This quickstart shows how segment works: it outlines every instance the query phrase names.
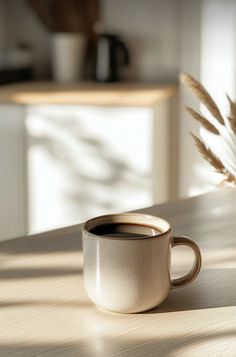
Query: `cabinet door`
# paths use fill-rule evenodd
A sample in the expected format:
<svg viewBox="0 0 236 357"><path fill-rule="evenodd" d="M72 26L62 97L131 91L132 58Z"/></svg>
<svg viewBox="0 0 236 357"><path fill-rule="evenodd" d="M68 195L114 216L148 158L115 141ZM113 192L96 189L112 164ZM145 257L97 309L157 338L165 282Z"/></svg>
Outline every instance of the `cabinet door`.
<svg viewBox="0 0 236 357"><path fill-rule="evenodd" d="M29 186L28 190L29 204L29 230L33 232L73 224L83 221L93 216L113 212L126 211L143 207L153 204L153 111L149 108L99 108L72 106L41 106L29 107L27 115L28 149L28 174Z"/></svg>
<svg viewBox="0 0 236 357"><path fill-rule="evenodd" d="M25 108L22 106L5 105L1 104L0 109L0 240L20 236L26 234L27 230L27 210L26 187L27 182L26 165L25 125Z"/></svg>

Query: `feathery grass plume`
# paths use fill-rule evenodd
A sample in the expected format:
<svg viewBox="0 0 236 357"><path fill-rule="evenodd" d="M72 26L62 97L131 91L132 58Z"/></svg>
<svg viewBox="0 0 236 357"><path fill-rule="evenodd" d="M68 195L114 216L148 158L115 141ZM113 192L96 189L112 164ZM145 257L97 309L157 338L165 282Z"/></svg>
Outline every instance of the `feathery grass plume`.
<svg viewBox="0 0 236 357"><path fill-rule="evenodd" d="M210 95L202 85L190 75L186 74L182 74L180 77L182 83L189 87L195 93L197 97L213 116L220 125L211 123L211 121L191 108L186 108L193 118L198 121L203 128L207 129L206 134L206 138L213 139L213 137L209 138L209 132L215 134L214 141L214 145L222 145L222 150L219 150L219 146L210 148L204 140L197 136L191 133L197 148L201 155L216 171L224 176L223 184L227 183L236 187L236 174L235 176L236 168L236 101L233 101L228 95L227 97L230 109L228 118L223 118L216 104Z"/></svg>
<svg viewBox="0 0 236 357"><path fill-rule="evenodd" d="M214 154L206 144L198 137L192 133L191 134L194 140L196 146L198 150L204 159L212 166L213 166L216 171L217 172L225 176L226 178L224 181L236 184L236 179L224 166L220 159L215 156Z"/></svg>
<svg viewBox="0 0 236 357"><path fill-rule="evenodd" d="M209 111L220 124L224 125L224 120L221 114L219 109L214 101L203 85L202 85L194 78L190 75L185 73L180 74L180 79L182 83L191 88L201 102L203 104L204 104Z"/></svg>
<svg viewBox="0 0 236 357"><path fill-rule="evenodd" d="M232 176L228 177L227 174L225 174L225 178L220 182L219 186L222 187L223 187L228 184L233 184L231 185L236 186L236 179L235 177L231 175Z"/></svg>
<svg viewBox="0 0 236 357"><path fill-rule="evenodd" d="M232 101L232 100L229 96L228 94L227 97L229 103L230 109L230 113L228 117L228 118L230 125L230 126L233 131L235 135L236 133L236 102Z"/></svg>
<svg viewBox="0 0 236 357"><path fill-rule="evenodd" d="M212 133L218 135L219 135L219 132L217 128L208 121L208 119L207 119L191 108L187 107L186 108L186 109L192 116L194 118L206 129Z"/></svg>
<svg viewBox="0 0 236 357"><path fill-rule="evenodd" d="M224 167L222 163L212 152L209 147L207 147L205 143L197 136L195 134L191 133L192 136L194 140L196 146L198 150L206 161L208 161L215 169L218 173L224 173Z"/></svg>

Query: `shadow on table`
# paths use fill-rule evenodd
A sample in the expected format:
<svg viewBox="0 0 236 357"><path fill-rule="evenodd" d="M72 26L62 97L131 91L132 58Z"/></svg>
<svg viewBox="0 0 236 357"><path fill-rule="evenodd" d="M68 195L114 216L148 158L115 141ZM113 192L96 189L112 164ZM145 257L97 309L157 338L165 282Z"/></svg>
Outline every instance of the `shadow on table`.
<svg viewBox="0 0 236 357"><path fill-rule="evenodd" d="M73 252L82 250L82 241L81 237L82 229L82 224L55 230L32 235L25 237L13 239L6 241L0 242L0 248L1 254L11 255L24 254L38 254L42 253L45 254L59 252Z"/></svg>
<svg viewBox="0 0 236 357"><path fill-rule="evenodd" d="M9 269L4 268L0 270L0 282L1 280L30 279L34 279L48 277L57 277L70 276L82 274L82 270L80 267L76 268L57 267L53 268L49 267L43 268L45 267L35 267L37 268L29 267L25 268L17 267L14 269L11 268Z"/></svg>
<svg viewBox="0 0 236 357"><path fill-rule="evenodd" d="M195 282L188 286L171 291L167 299L158 307L144 313L146 314L167 313L180 311L217 308L231 306L236 306L236 269L209 269L207 270L202 270Z"/></svg>
<svg viewBox="0 0 236 357"><path fill-rule="evenodd" d="M0 301L0 310L6 308L27 308L27 309L32 307L35 308L57 308L70 309L87 308L91 308L92 303L90 301L86 300L80 301L82 300L77 299L71 300L49 299L50 300L38 299L40 300L35 299L31 300L27 299L28 300L14 300ZM1 353L0 356L2 356Z"/></svg>
<svg viewBox="0 0 236 357"><path fill-rule="evenodd" d="M225 353L227 349L225 343L226 339L230 342L235 336L236 330L230 329L227 331L222 331L211 333L197 333L185 336L180 335L171 337L143 337L140 335L135 338L131 335L121 336L108 337L103 335L98 336L95 340L92 338L77 343L73 342L67 343L60 342L48 343L49 342L41 343L0 343L0 356L19 356L30 357L34 356L55 357L53 356L62 357L82 356L85 357L108 356L144 357L143 356L149 357L156 356L166 357L175 355L176 356L186 355L193 350L200 355L208 350L212 342L217 348L217 353ZM225 340L222 345L221 340ZM228 350L229 353L230 346Z"/></svg>

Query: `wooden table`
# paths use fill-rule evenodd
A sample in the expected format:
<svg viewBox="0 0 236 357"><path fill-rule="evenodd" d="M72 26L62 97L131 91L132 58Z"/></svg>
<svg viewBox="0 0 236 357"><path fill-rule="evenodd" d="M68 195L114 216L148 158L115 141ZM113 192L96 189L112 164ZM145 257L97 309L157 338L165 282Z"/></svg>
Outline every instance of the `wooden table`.
<svg viewBox="0 0 236 357"><path fill-rule="evenodd" d="M83 357L102 356L122 356L126 357L169 356L236 356L236 190L222 190L218 192L179 202L151 207L143 210L148 213L165 217L173 224L175 234L190 235L201 247L203 258L203 268L197 280L188 287L171 291L167 300L159 307L146 313L125 315L99 311L88 299L83 289L82 274L81 225L51 232L7 241L0 243L1 260L0 269L0 356L18 357L39 356L79 356ZM190 253L176 248L174 258L175 272L180 273L190 262Z"/></svg>

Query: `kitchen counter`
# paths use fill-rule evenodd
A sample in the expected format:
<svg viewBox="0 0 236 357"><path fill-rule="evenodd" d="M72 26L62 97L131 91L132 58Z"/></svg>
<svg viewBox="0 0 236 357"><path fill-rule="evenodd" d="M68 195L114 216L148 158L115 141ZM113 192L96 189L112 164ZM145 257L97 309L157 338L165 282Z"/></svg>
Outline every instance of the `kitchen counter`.
<svg viewBox="0 0 236 357"><path fill-rule="evenodd" d="M64 104L77 105L100 106L120 106L147 107L154 106L159 102L173 96L177 91L177 86L173 84L162 85L158 84L132 83L118 83L102 84L91 82L85 82L77 84L61 84L53 82L29 82L25 83L4 86L0 88L0 103L16 104L21 105L50 104Z"/></svg>

